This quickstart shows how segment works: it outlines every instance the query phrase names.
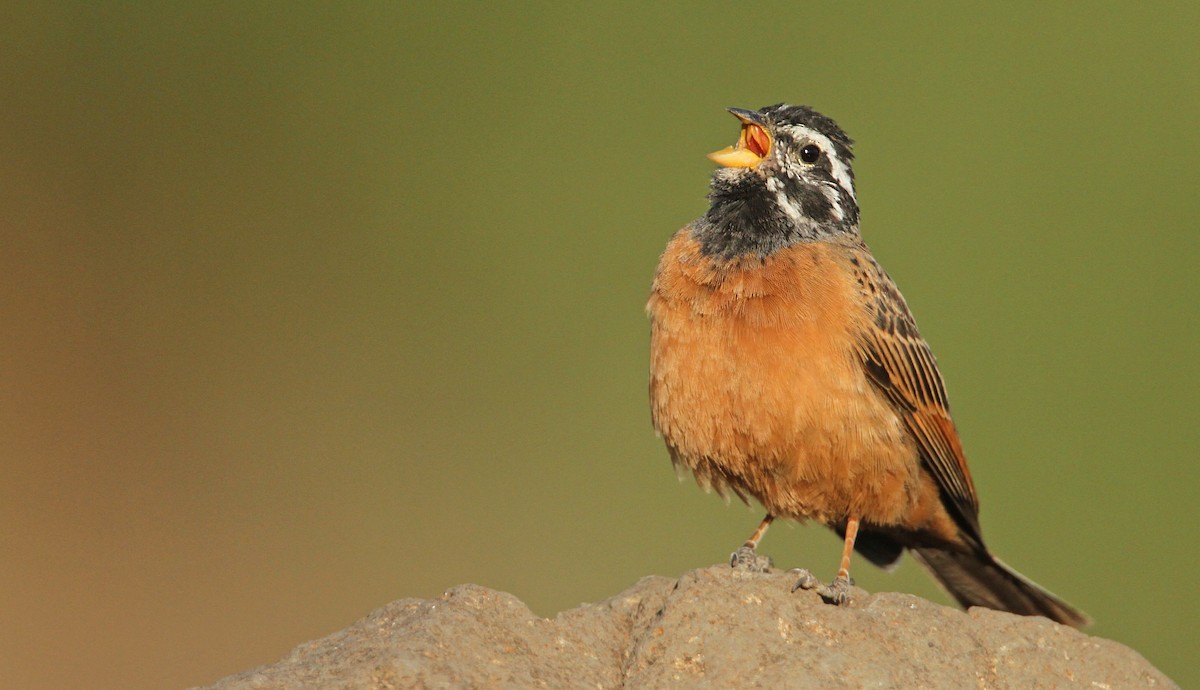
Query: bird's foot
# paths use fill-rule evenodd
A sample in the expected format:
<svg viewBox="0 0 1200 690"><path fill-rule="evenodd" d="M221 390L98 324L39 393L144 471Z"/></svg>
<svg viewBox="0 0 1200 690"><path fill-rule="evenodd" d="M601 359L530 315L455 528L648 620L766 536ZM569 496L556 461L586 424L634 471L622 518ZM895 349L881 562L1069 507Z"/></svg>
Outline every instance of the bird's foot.
<svg viewBox="0 0 1200 690"><path fill-rule="evenodd" d="M794 568L787 571L788 573L798 577L796 583L792 586L791 591L794 592L800 589L809 590L823 586L812 572L803 568Z"/></svg>
<svg viewBox="0 0 1200 690"><path fill-rule="evenodd" d="M754 548L747 545L743 545L730 555L730 565L733 569L756 573L764 573L769 572L773 564L770 556L764 555L759 555Z"/></svg>
<svg viewBox="0 0 1200 690"><path fill-rule="evenodd" d="M823 584L808 569L792 569L787 572L797 575L798 579L791 591L795 592L797 589L814 590L827 603L835 605L844 605L849 602L852 589L854 585L853 581L847 577L838 576L830 584Z"/></svg>
<svg viewBox="0 0 1200 690"><path fill-rule="evenodd" d="M829 584L818 587L816 591L827 603L841 606L847 604L850 599L852 589L854 584L852 580L847 577L838 576Z"/></svg>

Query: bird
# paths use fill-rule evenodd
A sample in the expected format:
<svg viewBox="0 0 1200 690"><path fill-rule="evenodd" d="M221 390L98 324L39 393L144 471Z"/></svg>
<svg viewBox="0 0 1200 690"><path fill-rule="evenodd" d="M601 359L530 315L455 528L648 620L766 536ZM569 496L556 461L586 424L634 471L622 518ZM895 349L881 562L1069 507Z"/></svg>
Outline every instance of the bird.
<svg viewBox="0 0 1200 690"><path fill-rule="evenodd" d="M835 121L808 106L779 103L756 110L728 108L741 124L737 144L708 155L718 166L711 177L708 212L672 235L658 263L646 309L651 328L649 392L652 422L678 471L688 470L704 489L759 502L768 511L756 530L731 557L732 566L765 571L771 562L756 553L760 540L774 520L814 521L833 529L844 541L839 570L827 585L802 568L794 589L813 589L829 604L846 605L851 597L850 561L853 552L882 568L893 569L907 550L961 607L980 606L1023 615L1039 615L1076 628L1091 623L1087 615L1003 563L985 545L979 519L979 502L935 359L899 289L862 239L853 168L853 142Z"/></svg>

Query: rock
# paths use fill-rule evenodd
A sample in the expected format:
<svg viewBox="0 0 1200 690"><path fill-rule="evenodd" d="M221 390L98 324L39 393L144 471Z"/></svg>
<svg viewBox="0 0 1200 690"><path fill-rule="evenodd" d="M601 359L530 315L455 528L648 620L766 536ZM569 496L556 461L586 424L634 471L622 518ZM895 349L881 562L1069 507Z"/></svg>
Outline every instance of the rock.
<svg viewBox="0 0 1200 690"><path fill-rule="evenodd" d="M677 580L648 576L621 594L596 604L586 604L547 620L536 616L515 596L472 585L458 586L434 601L409 599L390 603L344 630L297 648L282 661L223 679L205 690L452 688L867 688L1178 688L1132 649L1049 621L977 608L964 612L901 593L868 594L856 588L849 607L827 606L814 592L789 592L794 577L782 572L751 573L715 566L690 572Z"/></svg>

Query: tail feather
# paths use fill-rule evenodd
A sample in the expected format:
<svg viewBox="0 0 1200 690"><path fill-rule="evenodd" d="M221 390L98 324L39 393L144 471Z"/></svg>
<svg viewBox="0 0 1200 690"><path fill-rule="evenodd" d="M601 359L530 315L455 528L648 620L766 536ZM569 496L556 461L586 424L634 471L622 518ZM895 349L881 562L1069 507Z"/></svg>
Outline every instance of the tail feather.
<svg viewBox="0 0 1200 690"><path fill-rule="evenodd" d="M1081 627L1091 622L1088 616L987 553L962 553L932 548L914 548L912 552L917 561L929 570L949 594L964 607L979 606L1025 615L1040 615L1066 625Z"/></svg>

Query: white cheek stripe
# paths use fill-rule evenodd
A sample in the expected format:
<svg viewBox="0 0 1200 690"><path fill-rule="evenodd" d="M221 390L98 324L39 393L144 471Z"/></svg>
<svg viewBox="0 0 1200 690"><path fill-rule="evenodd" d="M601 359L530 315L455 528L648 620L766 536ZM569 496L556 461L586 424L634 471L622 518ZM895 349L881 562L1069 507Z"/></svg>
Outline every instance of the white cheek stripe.
<svg viewBox="0 0 1200 690"><path fill-rule="evenodd" d="M786 215L794 222L800 222L804 220L803 216L787 197L783 187L775 177L766 177L766 186L775 196L777 207L783 210Z"/></svg>
<svg viewBox="0 0 1200 690"><path fill-rule="evenodd" d="M826 199L829 203L835 217L840 221L845 219L840 197L838 190L826 183L821 185L821 190Z"/></svg>

